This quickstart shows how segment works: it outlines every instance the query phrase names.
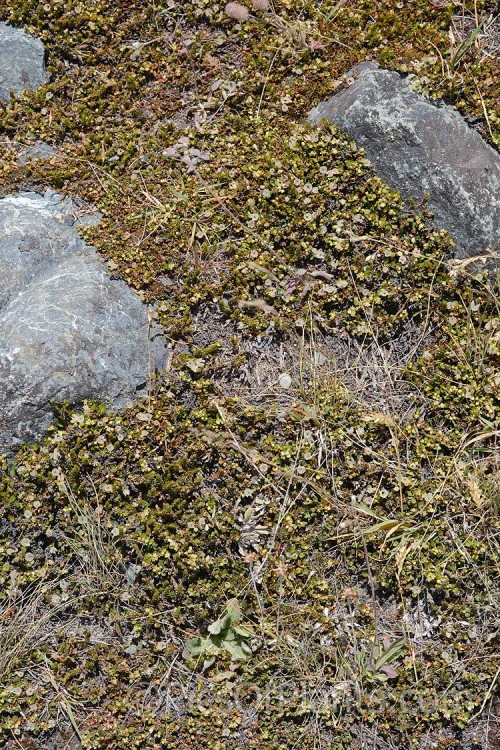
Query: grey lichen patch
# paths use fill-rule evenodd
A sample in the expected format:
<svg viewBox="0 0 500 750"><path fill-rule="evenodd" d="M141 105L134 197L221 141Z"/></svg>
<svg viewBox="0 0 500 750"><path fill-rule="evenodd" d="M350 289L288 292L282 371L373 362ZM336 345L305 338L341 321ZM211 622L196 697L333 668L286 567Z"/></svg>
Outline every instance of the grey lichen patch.
<svg viewBox="0 0 500 750"><path fill-rule="evenodd" d="M166 346L140 298L122 281L110 278L104 265L93 248L87 246L77 233L78 207L69 199L61 200L57 194L48 191L44 196L28 192L9 196L0 202L0 396L2 407L0 426L0 451L9 451L22 442L40 439L54 417L51 402L68 402L76 407L89 399L102 401L117 409L146 392L149 376L163 366Z"/></svg>
<svg viewBox="0 0 500 750"><path fill-rule="evenodd" d="M18 96L22 91L35 89L45 81L44 47L41 41L32 37L21 30L0 22L0 100L9 100L11 92Z"/></svg>

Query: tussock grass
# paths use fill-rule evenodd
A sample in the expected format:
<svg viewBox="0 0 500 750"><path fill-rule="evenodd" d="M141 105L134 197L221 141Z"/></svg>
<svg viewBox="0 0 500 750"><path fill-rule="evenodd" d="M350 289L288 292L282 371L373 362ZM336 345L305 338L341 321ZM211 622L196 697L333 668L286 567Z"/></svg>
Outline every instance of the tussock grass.
<svg viewBox="0 0 500 750"><path fill-rule="evenodd" d="M51 638L61 615L72 603L68 601L52 603L51 597L57 584L40 581L23 592L13 592L4 604L0 612L0 684L6 685L13 671L19 666L25 666L26 658Z"/></svg>
<svg viewBox="0 0 500 750"><path fill-rule="evenodd" d="M65 538L70 550L75 556L77 563L76 579L82 593L94 596L100 592L111 597L123 588L125 582L124 571L120 571L117 562L120 558L117 550L115 538L107 520L104 509L100 502L98 490L92 482L93 498L83 501L77 499L68 483L64 481L64 490L75 519L75 523L71 534L67 534Z"/></svg>

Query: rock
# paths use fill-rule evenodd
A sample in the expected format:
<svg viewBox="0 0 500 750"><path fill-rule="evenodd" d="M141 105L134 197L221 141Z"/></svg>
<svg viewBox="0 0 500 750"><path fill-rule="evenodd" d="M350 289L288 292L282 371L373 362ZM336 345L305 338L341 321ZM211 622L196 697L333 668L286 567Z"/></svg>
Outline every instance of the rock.
<svg viewBox="0 0 500 750"><path fill-rule="evenodd" d="M37 142L30 145L22 145L18 147L18 160L20 165L24 167L29 161L46 160L53 158L60 158L57 150L47 143L41 142Z"/></svg>
<svg viewBox="0 0 500 750"><path fill-rule="evenodd" d="M287 373L281 373L278 379L278 385L283 389L288 389L290 388L292 384L292 380L291 376Z"/></svg>
<svg viewBox="0 0 500 750"><path fill-rule="evenodd" d="M80 238L76 227L82 207L48 190L44 195L28 192L12 195L0 200L0 452L12 453L21 443L40 439L54 418L51 402L60 403L67 401L77 409L85 400L97 400L117 409L146 394L149 374L164 368L168 351L158 326L149 324L148 309L126 283L109 277L106 267L95 251ZM91 215L84 223L96 222L96 217Z"/></svg>
<svg viewBox="0 0 500 750"><path fill-rule="evenodd" d="M21 30L0 22L0 100L9 100L11 90L16 95L25 90L33 90L45 81L44 48L41 41L32 37Z"/></svg>
<svg viewBox="0 0 500 750"><path fill-rule="evenodd" d="M395 72L378 69L376 63L362 63L346 74L350 85L313 109L308 119L314 125L326 118L347 132L366 153L368 158L383 179L407 199L411 197L421 200L426 192L429 196L428 207L433 211L436 224L446 229L457 244L457 257L469 257L490 249L497 250L500 244L500 157L463 118L453 107L442 103L433 103L413 89L416 78L402 76Z"/></svg>

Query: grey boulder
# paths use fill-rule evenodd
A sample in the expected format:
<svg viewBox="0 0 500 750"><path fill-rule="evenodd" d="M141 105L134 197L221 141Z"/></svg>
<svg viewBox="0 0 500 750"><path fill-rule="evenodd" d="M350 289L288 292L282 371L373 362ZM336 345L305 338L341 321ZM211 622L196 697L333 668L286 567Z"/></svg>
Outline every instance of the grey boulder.
<svg viewBox="0 0 500 750"><path fill-rule="evenodd" d="M0 452L10 454L22 443L40 439L53 419L52 403L68 402L76 408L86 400L96 400L118 409L147 394L149 375L164 368L168 350L160 329L151 323L147 307L125 282L111 278L95 250L79 237L76 226L81 209L73 202L48 190L44 195L28 192L12 195L0 200Z"/></svg>
<svg viewBox="0 0 500 750"><path fill-rule="evenodd" d="M488 250L497 250L500 244L500 155L470 128L462 116L450 105L431 102L414 89L415 81L392 71L380 70L375 63L362 63L347 73L348 86L312 110L309 117L310 124L317 124L322 120L331 121L347 132L366 153L368 159L376 168L380 176L406 199L413 197L420 201L426 193L429 197L428 206L434 214L435 223L449 232L457 247L456 255L461 258L473 256Z"/></svg>
<svg viewBox="0 0 500 750"><path fill-rule="evenodd" d="M44 49L42 42L21 30L0 22L0 100L9 100L11 90L16 95L25 90L33 90L45 81Z"/></svg>

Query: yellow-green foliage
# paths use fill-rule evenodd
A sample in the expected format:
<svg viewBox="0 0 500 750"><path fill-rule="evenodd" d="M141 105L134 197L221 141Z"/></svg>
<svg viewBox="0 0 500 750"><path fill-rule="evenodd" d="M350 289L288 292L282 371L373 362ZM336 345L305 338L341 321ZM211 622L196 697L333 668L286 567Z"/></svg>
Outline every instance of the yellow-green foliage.
<svg viewBox="0 0 500 750"><path fill-rule="evenodd" d="M493 609L498 517L494 442L498 435L498 295L481 268L449 269L449 238L433 230L423 207L410 212L365 163L362 153L332 126L312 130L302 122L310 107L338 87L341 74L356 62L372 56L393 67L427 76L431 95L446 95L469 115L483 117L483 134L499 143L493 60L479 61L472 47L448 74L438 57L452 61L448 32L453 3L439 10L426 1L274 2L271 16L256 11L245 25L224 16L224 3L117 0L5 0L0 19L20 25L43 39L48 51L49 83L0 111L0 129L13 140L46 140L60 149L60 159L17 167L11 146L2 144L1 191L45 185L86 198L105 214L99 227L84 230L113 269L157 306L157 315L178 348L167 382L157 383L149 400L117 415L89 403L76 415L63 409L45 444L22 449L15 466L2 465L0 535L0 645L7 649L6 623L26 622L19 595L36 589L43 625L27 640L17 638L8 673L0 677L0 733L25 747L79 733L85 748L227 749L348 748L365 726L410 747L425 732L448 726L456 735L489 703L496 674ZM272 393L262 400L223 396L217 379L248 361L248 342L265 333L305 343L341 329L366 346L404 340L414 355L393 377L411 393L412 409L377 411L331 373L303 379L287 399ZM254 634L249 660L231 666L225 649L207 669L183 648L192 639L203 637L236 597ZM215 305L232 328L232 353L220 342L202 349L193 345L198 311ZM492 6L478 0L464 9L486 15ZM95 576L84 545L94 544ZM417 612L426 638L411 629Z"/></svg>

